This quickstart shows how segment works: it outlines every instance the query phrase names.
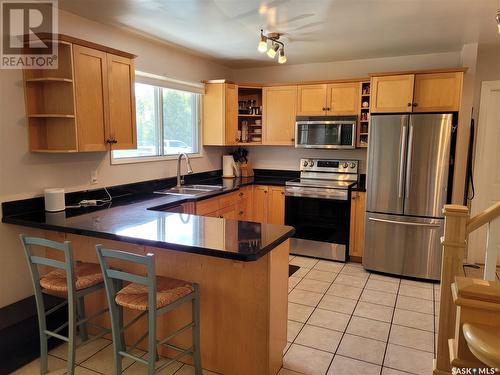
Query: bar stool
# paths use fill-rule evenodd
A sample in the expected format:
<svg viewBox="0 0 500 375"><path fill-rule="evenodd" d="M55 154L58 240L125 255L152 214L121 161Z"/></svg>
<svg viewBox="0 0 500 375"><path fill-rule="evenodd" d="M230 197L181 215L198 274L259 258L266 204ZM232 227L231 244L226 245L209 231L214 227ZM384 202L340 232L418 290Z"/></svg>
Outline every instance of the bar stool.
<svg viewBox="0 0 500 375"><path fill-rule="evenodd" d="M84 296L104 288L103 277L99 264L78 262L74 265L71 244L68 240L62 243L40 238L20 235L27 259L35 292L35 295L39 325L40 349L40 374L46 374L48 370L48 348L47 343L49 338L54 337L68 343L68 366L67 373L73 375L75 366L76 340L77 327L83 346L102 337L111 330L104 330L92 338L88 339L87 325L94 325L88 321L108 311L107 307L89 317L85 317ZM47 329L47 316L67 304L68 308L68 321L52 331ZM33 245L53 249L64 253L64 261L33 255ZM43 293L66 299L66 300L45 312ZM41 276L38 269L39 265L56 268ZM59 333L67 327L68 335L64 336Z"/></svg>
<svg viewBox="0 0 500 375"><path fill-rule="evenodd" d="M104 278L112 324L115 370L116 375L121 374L122 366L122 358L126 357L147 366L149 375L159 372L174 362L187 355L192 355L196 375L202 375L200 347L199 289L198 284L161 276L156 276L155 267L155 258L153 254L148 254L144 256L116 250L106 249L97 244L96 249ZM161 340L156 340L156 318L187 302L192 302L192 321ZM132 345L126 350L123 334L125 330L146 314L148 315L148 330ZM120 261L135 265L144 265L147 271L145 276L110 268L109 261ZM173 337L190 328L192 329L192 347L185 349L168 343ZM156 367L158 345L162 345L179 353L172 359ZM117 314L119 306L133 310L142 311L124 326L120 322ZM148 360L136 356L130 353L148 336ZM122 280L130 283L120 290L116 291L114 280Z"/></svg>

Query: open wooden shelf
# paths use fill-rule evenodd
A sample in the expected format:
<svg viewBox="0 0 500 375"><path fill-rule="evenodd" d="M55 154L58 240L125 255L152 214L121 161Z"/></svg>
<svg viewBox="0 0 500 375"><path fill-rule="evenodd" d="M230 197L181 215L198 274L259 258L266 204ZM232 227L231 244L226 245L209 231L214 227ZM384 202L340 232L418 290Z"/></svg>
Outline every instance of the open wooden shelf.
<svg viewBox="0 0 500 375"><path fill-rule="evenodd" d="M258 118L262 117L262 115L258 115L246 114L238 114L238 117L254 117Z"/></svg>
<svg viewBox="0 0 500 375"><path fill-rule="evenodd" d="M364 81L360 83L360 93L361 91L360 99L360 103L359 118L357 130L356 143L356 147L365 148L369 145L367 144L368 138L369 126L370 106L370 94L371 90L370 85L370 81ZM368 102L368 106L363 108L362 104L364 102ZM362 116L367 116L368 119L362 120ZM369 92L364 94L363 92Z"/></svg>
<svg viewBox="0 0 500 375"><path fill-rule="evenodd" d="M68 83L72 83L73 81L72 79L59 77L40 77L36 78L32 78L26 79L26 82L32 83L43 82L52 82L56 83L61 82Z"/></svg>

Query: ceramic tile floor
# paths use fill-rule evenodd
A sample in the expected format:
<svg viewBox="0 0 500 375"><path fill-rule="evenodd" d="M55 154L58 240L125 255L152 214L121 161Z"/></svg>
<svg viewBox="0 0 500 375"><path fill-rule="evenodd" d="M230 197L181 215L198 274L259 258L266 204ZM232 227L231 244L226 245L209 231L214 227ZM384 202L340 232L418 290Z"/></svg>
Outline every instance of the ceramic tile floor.
<svg viewBox="0 0 500 375"><path fill-rule="evenodd" d="M385 276L365 271L360 264L352 263L345 264L297 256L290 256L290 263L301 268L289 278L288 344L285 350L283 368L278 375L308 374L313 375L375 375L432 374L436 334L437 314L439 310L439 285L430 283Z"/></svg>
<svg viewBox="0 0 500 375"><path fill-rule="evenodd" d="M354 263L346 264L290 255L290 263L301 267L289 279L288 343L285 349L283 366L278 375L378 375L431 374L435 347L436 315L439 308L439 286L431 283L413 281L366 272L361 265ZM77 350L77 362L76 375L112 375L113 365L111 340L100 339ZM66 349L64 344L49 353L49 375L64 374L66 369ZM186 375L195 374L192 366L176 363L162 371L160 375ZM123 375L145 374L145 366L123 359ZM39 373L39 359L14 372L15 375L33 375ZM209 371L204 371L204 375L216 375Z"/></svg>

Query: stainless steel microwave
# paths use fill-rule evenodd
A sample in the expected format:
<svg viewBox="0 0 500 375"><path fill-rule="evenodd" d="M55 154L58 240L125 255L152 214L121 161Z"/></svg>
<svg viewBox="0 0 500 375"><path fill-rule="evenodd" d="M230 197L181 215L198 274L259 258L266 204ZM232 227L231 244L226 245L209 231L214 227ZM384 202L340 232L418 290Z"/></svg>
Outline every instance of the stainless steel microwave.
<svg viewBox="0 0 500 375"><path fill-rule="evenodd" d="M351 149L355 148L356 134L356 126L357 120L356 116L298 116L296 119L295 134L295 148L313 148L336 149Z"/></svg>

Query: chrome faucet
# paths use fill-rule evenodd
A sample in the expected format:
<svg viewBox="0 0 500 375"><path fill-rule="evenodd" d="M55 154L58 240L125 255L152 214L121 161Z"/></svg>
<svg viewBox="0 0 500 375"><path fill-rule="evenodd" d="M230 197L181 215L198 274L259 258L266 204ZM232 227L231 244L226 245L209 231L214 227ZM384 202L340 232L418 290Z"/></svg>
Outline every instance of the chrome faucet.
<svg viewBox="0 0 500 375"><path fill-rule="evenodd" d="M184 176L181 176L180 172L181 164L182 157L184 156L186 160L187 166L187 174L191 174L194 172L193 171L191 167L190 160L187 154L185 153L180 153L177 160L177 186L175 187L179 188L183 186L181 185L184 185Z"/></svg>

